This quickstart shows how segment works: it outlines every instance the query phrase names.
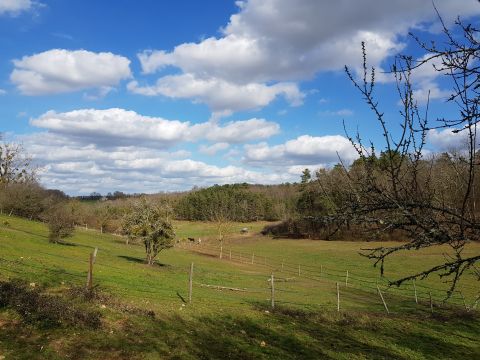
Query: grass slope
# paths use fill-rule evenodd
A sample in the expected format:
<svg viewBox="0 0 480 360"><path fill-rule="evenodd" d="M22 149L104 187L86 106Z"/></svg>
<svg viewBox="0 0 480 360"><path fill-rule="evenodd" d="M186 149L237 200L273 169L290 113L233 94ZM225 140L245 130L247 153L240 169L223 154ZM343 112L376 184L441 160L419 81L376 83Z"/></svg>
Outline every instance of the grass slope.
<svg viewBox="0 0 480 360"><path fill-rule="evenodd" d="M415 305L410 297L399 297L388 291L385 295L392 314L387 316L377 295L352 284L349 288L341 287L341 313L336 313L335 279L314 280L306 276L294 276L263 264L259 261L239 263L192 251L176 248L161 253L158 259L161 265L150 267L143 264L144 251L141 246L125 245L122 238L86 230L77 230L67 245L48 244L47 230L43 224L0 215L0 224L8 220L8 226L0 225L0 279L19 278L45 286L48 292L67 297L69 287L85 285L88 254L96 247L100 248L94 270L94 282L104 294L85 305L101 312L103 325L98 331L79 326L47 327L25 323L13 309L0 310L0 354L6 358L145 359L331 359L460 359L480 357L478 341L480 322L476 315L446 308L436 308L432 316L426 304ZM357 253L362 244L346 242L323 242L275 240L253 236L231 238L224 249L257 254L257 260L266 255L269 261L286 259L290 262L316 267L321 264L332 269L347 270L358 276L377 276L369 263ZM396 273L426 266L442 253L430 253L394 259L390 269ZM206 242L215 235L214 227L199 223L176 223L180 237L205 237ZM273 312L269 307L270 295L268 278L272 270L276 271L277 307ZM188 270L191 262L195 262L194 275L193 302L188 305L182 301L188 297ZM472 297L476 285L470 277L464 284L468 300ZM215 290L201 285L219 285L240 288L248 291ZM236 224L232 228L235 233L245 224ZM438 285L434 278L427 285ZM249 224L256 231L259 224Z"/></svg>

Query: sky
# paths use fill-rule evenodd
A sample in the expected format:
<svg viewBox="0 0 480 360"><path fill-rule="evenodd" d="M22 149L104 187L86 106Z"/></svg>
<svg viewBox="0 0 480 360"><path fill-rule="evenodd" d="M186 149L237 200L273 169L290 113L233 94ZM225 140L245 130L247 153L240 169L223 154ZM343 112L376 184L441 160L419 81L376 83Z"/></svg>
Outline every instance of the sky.
<svg viewBox="0 0 480 360"><path fill-rule="evenodd" d="M382 146L382 138L375 118L344 72L347 65L356 77L362 65L361 42L365 42L369 66L377 68L377 98L391 128L398 128L400 107L393 80L388 71L397 54L408 54L419 60L424 54L409 35L411 31L425 41L442 41L438 19L431 0L244 0L180 0L170 1L136 0L97 1L83 0L0 0L0 128L5 140L22 143L38 167L41 185L75 195L121 191L128 193L147 193L179 191L216 184L241 183L273 184L298 181L302 170L329 167L341 160L347 164L357 157L345 134L359 132L365 140ZM430 67L413 74L415 95L420 106L424 106L430 92L430 118L452 113L454 109L445 101L450 91L442 75ZM459 16L464 22L479 23L480 3L476 0L436 0L435 5L448 27ZM427 138L429 151L442 151L461 142L460 137L448 131L432 130Z"/></svg>

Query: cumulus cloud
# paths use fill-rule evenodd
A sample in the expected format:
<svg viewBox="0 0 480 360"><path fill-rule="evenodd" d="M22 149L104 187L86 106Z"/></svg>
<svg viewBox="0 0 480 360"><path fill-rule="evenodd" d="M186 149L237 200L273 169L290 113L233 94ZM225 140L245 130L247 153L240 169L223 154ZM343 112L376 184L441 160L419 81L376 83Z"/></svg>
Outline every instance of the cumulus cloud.
<svg viewBox="0 0 480 360"><path fill-rule="evenodd" d="M285 94L293 105L301 103L302 93L291 83L311 78L318 72L343 69L344 64L358 70L362 57L360 43L365 41L370 64L380 68L387 58L401 51L405 47L404 38L412 28L434 29L425 25L435 20L437 16L431 3L414 0L397 0L385 2L374 0L357 1L347 0L336 1L334 5L326 1L310 0L295 1L285 0L249 0L237 2L239 12L231 16L220 37L211 37L198 42L179 44L170 51L163 49L142 51L138 56L144 74L152 74L170 66L182 70L181 74L160 77L155 85L141 87L134 81L129 87L134 92L145 95L161 95L176 98L186 98L207 104L215 111L233 111L259 108L267 105L279 94ZM436 5L447 23L452 22L454 16L472 16L480 14L480 8L476 0L467 0L460 3L456 0L446 0ZM387 81L392 77L378 72L376 81ZM437 88L432 88L431 97L444 96ZM421 90L433 84L424 82ZM289 89L285 90L283 83L288 83ZM425 94L417 93L420 99Z"/></svg>
<svg viewBox="0 0 480 360"><path fill-rule="evenodd" d="M58 188L72 194L87 193L94 191L104 192L117 190L131 192L148 192L185 190L195 185L202 186L241 182L270 184L298 180L297 168L309 165L315 168L338 161L337 152L346 161L353 159L350 143L341 136L314 137L305 135L273 147L265 143L245 145L243 164L221 166L200 161L187 151L178 148L184 142L201 142L200 151L213 157L220 151L228 150L232 144L247 143L260 139L266 139L279 132L279 125L264 119L253 119L227 122L211 121L197 124L141 115L133 111L114 108L105 110L83 109L62 113L50 111L30 121L32 125L47 131L18 138L34 157L36 163L42 167L41 178L44 186ZM274 171L279 168L287 165L287 171ZM236 151L235 158L240 159L239 147Z"/></svg>
<svg viewBox="0 0 480 360"><path fill-rule="evenodd" d="M354 160L357 156L356 152L347 138L339 135L314 137L309 135L302 135L295 139L287 141L283 144L271 146L264 142L251 145L245 145L245 153L244 162L259 165L283 166L290 165L299 165L303 166L316 164L317 166L320 164L327 165L338 162L339 158L348 163Z"/></svg>
<svg viewBox="0 0 480 360"><path fill-rule="evenodd" d="M41 166L41 181L46 187L60 189L70 194L87 194L93 191L107 192L117 190L128 192L150 192L186 190L195 185L200 186L209 186L215 184L235 183L242 182L270 184L287 181L292 181L292 176L287 173L277 174L269 172L255 171L236 166L218 166L188 158L190 154L184 151L175 151L171 152L139 145L110 147L108 149L96 144L85 145L85 143L58 133L44 132L23 136L17 139L23 143L28 152L34 156L35 163Z"/></svg>
<svg viewBox="0 0 480 360"><path fill-rule="evenodd" d="M206 145L202 145L199 147L199 151L204 154L212 156L216 154L217 152L225 150L229 148L230 144L223 142L219 142L221 143L216 143L212 145L208 146Z"/></svg>
<svg viewBox="0 0 480 360"><path fill-rule="evenodd" d="M265 84L257 83L238 84L226 81L219 78L198 78L191 74L182 74L180 75L171 75L160 78L154 86L140 86L137 81L130 82L127 87L133 93L149 96L161 95L173 98L192 99L196 102L207 104L214 112L221 113L229 113L242 110L261 108L267 105L279 96L284 96L291 105L297 106L302 104L304 95L301 93L296 85L292 83L278 83L270 86Z"/></svg>
<svg viewBox="0 0 480 360"><path fill-rule="evenodd" d="M445 100L451 95L451 91L441 88L438 82L439 78L447 74L437 70L442 68L441 59L433 59L428 61L428 63L418 68L412 70L411 75L411 80L413 87L413 95L418 104L425 104L429 101L438 99ZM428 53L416 60L419 62L423 61L429 58L432 55Z"/></svg>
<svg viewBox="0 0 480 360"><path fill-rule="evenodd" d="M453 129L446 129L440 130L436 129L432 129L428 131L427 138L427 143L434 148L435 151L445 151L460 150L464 150L468 148L468 131L461 131L456 133L451 130Z"/></svg>
<svg viewBox="0 0 480 360"><path fill-rule="evenodd" d="M0 0L0 15L7 15L16 16L23 12L25 12L33 9L34 7L39 5L39 3L31 0Z"/></svg>
<svg viewBox="0 0 480 360"><path fill-rule="evenodd" d="M159 147L166 147L177 142L182 140L189 128L189 123L176 120L168 120L161 118L144 116L140 115L135 112L117 108L103 110L91 109L84 109L61 113L50 111L31 121L31 125L50 130L51 132L58 133L85 140L89 142L105 144L134 144L136 141L141 142L156 142Z"/></svg>
<svg viewBox="0 0 480 360"><path fill-rule="evenodd" d="M278 124L267 120L254 118L249 120L231 121L224 124L212 121L192 125L189 121L169 120L158 117L144 116L132 111L116 108L102 110L94 109L83 109L60 113L49 111L37 118L31 119L30 123L34 126L73 138L88 144L92 143L107 146L132 145L146 145L158 148L166 148L182 142L193 142L205 140L216 142L237 143L248 142L261 139L266 139L278 133L280 129Z"/></svg>
<svg viewBox="0 0 480 360"><path fill-rule="evenodd" d="M225 124L225 126L221 126L215 122L208 122L198 126L198 132L205 134L206 140L233 143L240 143L249 142L256 139L266 139L280 132L280 126L276 123L261 119L254 118L249 120L237 121L232 121Z"/></svg>
<svg viewBox="0 0 480 360"><path fill-rule="evenodd" d="M348 140L341 136L330 136L316 137L305 135L278 145L271 146L266 143L245 145L243 163L223 166L207 163L194 158L188 151L177 149L182 142L201 142L200 151L213 157L217 152L230 149L230 144L247 143L260 139L265 139L279 132L278 124L261 119L252 119L241 121L220 122L210 121L198 124L139 115L135 112L117 108L104 110L84 109L63 113L50 111L31 121L32 125L47 131L18 138L34 157L36 163L42 167L42 181L45 186L58 188L72 194L87 193L94 191L106 192L116 190L131 192L148 192L184 190L196 186L243 182L269 184L297 180L299 167L319 168L338 161L338 156L348 163L356 156ZM229 154L237 159L241 157L236 146L236 155ZM286 167L287 171L275 171Z"/></svg>
<svg viewBox="0 0 480 360"><path fill-rule="evenodd" d="M123 79L131 78L130 62L127 58L107 52L96 53L84 50L77 50L73 51L61 49L53 49L19 59L13 61L15 68L10 76L10 80L15 84L22 94L29 95L40 95L62 93L94 88L103 89L114 87Z"/></svg>
<svg viewBox="0 0 480 360"><path fill-rule="evenodd" d="M373 0L362 1L340 0L333 6L328 2L313 0L294 2L287 0L251 0L237 2L241 10L236 14L232 15L220 38L209 38L197 43L187 43L176 46L173 51L151 50L140 53L139 57L144 72L152 73L169 65L177 66L187 73L203 74L240 83L253 80L261 82L266 81L303 79L311 76L319 70L341 69L345 64L357 64L360 53L359 43L366 40L370 61L375 64L380 64L385 58L403 47L397 36L407 34L409 29L426 21L434 20L436 16L431 3L412 0L397 0L386 3ZM473 0L464 1L461 5L455 0L447 0L438 5L441 12L445 14L447 21L453 14L470 16L480 13L477 2Z"/></svg>

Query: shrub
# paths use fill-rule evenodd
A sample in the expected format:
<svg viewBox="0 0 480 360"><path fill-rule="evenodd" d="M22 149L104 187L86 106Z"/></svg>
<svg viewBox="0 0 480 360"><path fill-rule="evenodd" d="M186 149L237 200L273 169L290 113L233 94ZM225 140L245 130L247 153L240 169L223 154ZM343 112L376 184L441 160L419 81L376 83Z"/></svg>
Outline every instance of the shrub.
<svg viewBox="0 0 480 360"><path fill-rule="evenodd" d="M92 328L97 328L101 326L100 313L88 309L82 308L71 300L65 299L60 296L45 294L41 288L29 286L26 282L18 280L14 280L7 282L0 282L0 308L8 307L16 311L26 323L38 324L45 327L56 327L64 325L77 325Z"/></svg>
<svg viewBox="0 0 480 360"><path fill-rule="evenodd" d="M71 215L67 211L63 204L59 204L54 206L44 213L43 218L47 224L49 229L49 241L54 243L58 243L63 239L67 237L72 235L74 230L74 221Z"/></svg>

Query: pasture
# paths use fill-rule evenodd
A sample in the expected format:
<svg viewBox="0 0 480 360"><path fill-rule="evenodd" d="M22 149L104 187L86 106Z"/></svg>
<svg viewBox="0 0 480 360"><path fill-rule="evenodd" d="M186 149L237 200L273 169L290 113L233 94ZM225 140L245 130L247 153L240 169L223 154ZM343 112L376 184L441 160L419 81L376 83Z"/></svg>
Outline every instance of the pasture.
<svg viewBox="0 0 480 360"><path fill-rule="evenodd" d="M459 291L446 304L442 302L446 285L437 276L416 283L418 304L414 300L413 283L398 289L387 288L370 261L358 254L361 248L379 245L374 243L270 239L257 234L265 223L234 224L219 256L219 245L215 238L215 228L212 224L176 222L178 238L202 238L202 244L179 243L176 247L160 253L157 266L148 266L143 263L144 251L142 245L126 245L123 238L90 230L78 229L65 245L48 244L48 231L43 224L12 217L0 216L0 280L19 278L46 289L47 293L67 297L71 288L85 286L89 254L97 247L98 251L93 273L93 282L99 295L84 305L102 313L102 327L96 330L72 326L47 328L34 324L25 324L14 310L7 307L0 311L0 354L7 358L104 358L121 359L142 358L193 359L197 358L220 359L322 359L380 358L399 359L459 359L480 357L478 338L480 330L478 310L465 311L463 300L471 307L479 289L472 275L467 274L460 284ZM413 269L421 270L444 256L446 248L395 256L387 265L386 278L405 275ZM189 268L194 262L192 302L188 302ZM270 277L273 272L275 280L275 309L271 309L271 288ZM383 303L376 290L377 284L381 288L390 313L386 314ZM337 282L340 290L340 312L337 311ZM240 229L246 226L251 230L248 235L239 235ZM465 251L478 252L480 245L474 245ZM430 292L433 297L433 314L429 301Z"/></svg>

